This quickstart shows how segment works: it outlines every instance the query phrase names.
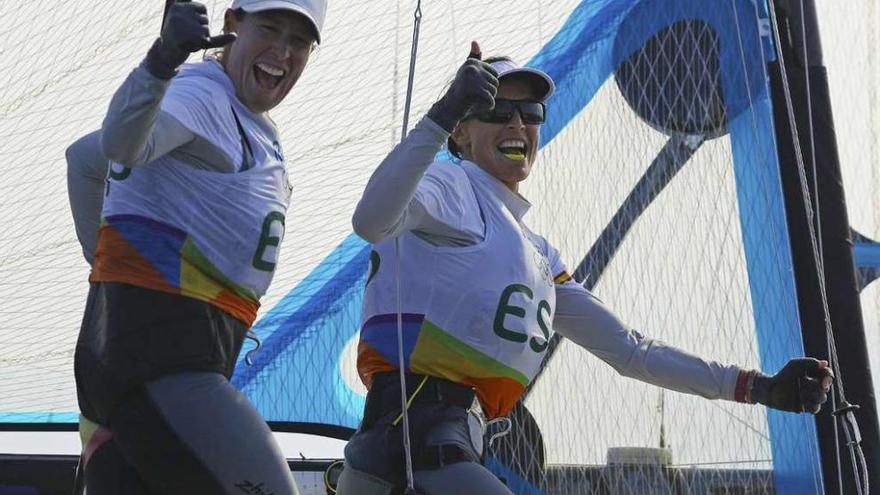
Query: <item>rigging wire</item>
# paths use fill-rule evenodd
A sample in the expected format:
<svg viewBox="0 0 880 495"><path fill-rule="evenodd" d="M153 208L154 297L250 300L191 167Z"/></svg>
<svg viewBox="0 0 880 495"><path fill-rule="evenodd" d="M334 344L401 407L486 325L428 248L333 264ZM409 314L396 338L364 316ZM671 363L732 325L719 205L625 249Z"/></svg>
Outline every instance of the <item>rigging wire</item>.
<svg viewBox="0 0 880 495"><path fill-rule="evenodd" d="M419 40L420 26L422 17L421 4L421 0L417 0L417 5L414 14L413 34L411 44L411 49L407 88L401 135L401 141L407 136L409 116L412 100L412 96L414 80L415 66Z"/></svg>
<svg viewBox="0 0 880 495"><path fill-rule="evenodd" d="M745 60L745 49L743 45L742 29L736 7L735 0L730 0L731 8L733 13L736 26L736 30L739 35L738 38L740 61L742 62L742 70L745 75L748 71ZM757 143L760 139L758 134L757 123L757 117L755 113L755 102L752 97L754 89L751 85L747 77L744 82L746 87L750 111L752 118L752 137ZM811 471L813 475L813 485L817 490L821 490L822 482L822 477L821 470L816 470L815 465L811 464ZM762 63L765 68L769 63L762 49L761 53ZM760 18L758 11L758 3L752 3L755 10L756 19ZM769 196L765 193L765 200L769 200ZM761 165L770 166L766 162ZM764 76L769 77L765 71Z"/></svg>
<svg viewBox="0 0 880 495"><path fill-rule="evenodd" d="M804 15L804 2L799 0L803 56L808 116L808 130L810 140L814 191L812 196L815 207L815 228L818 233L814 250L814 257L818 253L817 263L820 269L819 277L823 300L823 308L825 312L827 343L829 356L833 356L832 362L836 376L840 379L837 389L842 405L838 408L836 398L832 392L832 398L835 441L839 445L837 431L841 415L846 415L843 419L843 428L849 450L856 486L859 494L868 492L866 467L862 450L858 445L861 440L856 420L852 412L859 407L849 404L845 397L836 346L831 327L824 277L825 270L820 209L818 194L817 171L815 148L815 135L812 114L812 99L809 76L810 74ZM843 491L842 472L839 452L835 452L838 468L839 490ZM864 482L860 481L859 463L856 458L857 454L861 461L864 474ZM806 177L802 174L801 180L804 189ZM799 171L804 174L802 162ZM809 197L805 191L805 204ZM812 228L812 219L808 219L811 223ZM856 448L851 447L855 444Z"/></svg>
<svg viewBox="0 0 880 495"><path fill-rule="evenodd" d="M816 163L815 133L814 129L810 77L809 58L806 39L806 22L804 18L803 0L799 2L800 14L800 22L802 53L808 121L808 130L810 149L811 166L813 175L813 196L804 195L804 200L811 196L816 209L815 222L815 227L818 232L822 231L820 206L818 195L818 181ZM843 471L839 449L835 448L835 460L836 464L839 490L842 494L843 486ZM818 257L817 262L820 267L820 278L824 272L824 247L821 234L818 239ZM836 414L832 414L835 447L839 444L839 420ZM833 341L826 339L826 351L829 356L837 349L832 349ZM832 411L838 411L837 398L832 391L831 395ZM826 334L828 331L828 323L831 317L826 312ZM834 371L836 376L842 376L835 366ZM790 116L791 124L794 130L794 121ZM856 466L855 459L851 459L854 467ZM786 84L787 80L783 73L783 79ZM780 54L780 65L782 65L782 59ZM802 186L805 179L801 178ZM811 226L813 221L808 218ZM800 150L799 144L796 149ZM837 363L836 358L833 363Z"/></svg>
<svg viewBox="0 0 880 495"><path fill-rule="evenodd" d="M398 235L395 239L395 276L397 324L398 364L401 401L401 409L404 453L407 485L406 494L415 494L408 410L408 402L406 390L405 363L403 348L403 338L400 279L400 244ZM412 100L415 69L419 39L420 26L422 17L421 0L417 0L417 4L414 13L413 30L407 86L407 90L404 108L401 135L401 143L405 138L408 131L409 116Z"/></svg>
<svg viewBox="0 0 880 495"><path fill-rule="evenodd" d="M818 194L818 177L815 140L815 133L812 110L813 106L810 76L810 60L807 39L804 0L799 0L801 40L804 71L804 78L806 89L807 119L811 158L811 165L813 176L813 202L815 206L815 221L817 232L819 232L818 243L819 262L821 267L821 274L825 273L823 239L821 235L822 230L821 211ZM869 493L867 466L862 449L849 448L855 480L862 474L865 493ZM851 407L846 400L842 386L840 386L840 394L843 405L841 409L837 409L836 398L832 392L833 411L835 443L839 445L838 432L838 424L840 413L845 412ZM854 432L853 436L858 438L857 443L861 441L858 431L858 426L853 415L848 414L844 421L851 422L850 429L844 428L849 446L853 441L850 430ZM829 356L834 352L835 359L834 363L838 364L835 344L833 339L828 339L828 350ZM842 491L842 472L839 451L836 455L838 469L839 485ZM835 366L835 374L842 377L839 369ZM856 455L860 458L861 464L857 462ZM858 467L862 468L860 473Z"/></svg>
<svg viewBox="0 0 880 495"><path fill-rule="evenodd" d="M835 427L835 438L839 420L841 420L854 471L854 482L858 495L869 495L869 490L866 464L863 451L860 445L861 437L853 411L859 406L849 404L845 396L831 320L824 274L824 260L822 247L817 232L821 235L821 224L816 217L810 198L816 202L816 210L819 206L817 192L815 197L810 193L802 149L797 130L792 97L782 51L782 45L775 8L775 0L769 0L769 11L774 39L776 45L784 97L798 171L814 261L818 272L818 282L825 322L825 329L828 346L829 359L834 373L835 389L832 393L833 416ZM807 80L808 117L814 179L814 190L816 185L815 141L812 112L812 101L809 92L809 66L806 45L806 31L803 16L801 17L804 52L804 63ZM839 451L835 449L838 467L839 487L842 494L843 487ZM837 407L835 391L840 398L840 408ZM803 0L799 0L799 5L803 13Z"/></svg>

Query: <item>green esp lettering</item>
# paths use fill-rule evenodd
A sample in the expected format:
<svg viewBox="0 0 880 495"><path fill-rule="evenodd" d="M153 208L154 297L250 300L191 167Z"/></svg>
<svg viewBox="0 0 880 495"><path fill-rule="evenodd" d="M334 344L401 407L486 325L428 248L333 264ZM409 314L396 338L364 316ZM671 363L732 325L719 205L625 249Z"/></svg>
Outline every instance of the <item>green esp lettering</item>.
<svg viewBox="0 0 880 495"><path fill-rule="evenodd" d="M537 321L544 337L543 341L540 341L534 337L531 338L529 343L532 350L537 353L541 353L548 347L550 335L548 326L545 320L545 312L548 319L551 313L551 309L549 303L545 300L541 300L538 305L537 317Z"/></svg>
<svg viewBox="0 0 880 495"><path fill-rule="evenodd" d="M504 326L505 318L508 314L522 318L526 316L526 310L518 306L514 306L509 303L510 297L515 293L521 293L531 300L533 293L529 287L521 284L513 284L506 287L502 293L497 310L495 315L493 328L495 333L501 338L515 342L522 343L526 342L528 338L527 334L511 330Z"/></svg>
<svg viewBox="0 0 880 495"><path fill-rule="evenodd" d="M263 259L266 249L270 246L278 247L281 240L281 235L275 236L271 234L271 228L274 222L280 222L282 229L282 236L285 223L285 216L281 213L276 211L268 214L263 221L260 238L252 263L255 268L259 270L272 272L275 269L276 263L267 261Z"/></svg>

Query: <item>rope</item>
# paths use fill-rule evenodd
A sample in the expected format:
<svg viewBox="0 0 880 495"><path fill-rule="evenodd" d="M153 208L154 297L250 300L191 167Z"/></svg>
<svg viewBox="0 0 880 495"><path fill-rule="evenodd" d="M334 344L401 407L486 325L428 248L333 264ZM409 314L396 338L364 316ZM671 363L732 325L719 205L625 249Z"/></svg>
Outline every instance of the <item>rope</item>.
<svg viewBox="0 0 880 495"><path fill-rule="evenodd" d="M782 44L775 9L775 0L769 0L769 11L772 21L774 40L776 44L784 96L798 171L814 261L819 276L818 281L824 317L829 358L834 372L835 392L839 395L841 407L837 408L836 397L832 391L833 416L836 436L839 418L843 415L843 428L852 462L857 495L868 495L867 468L864 461L864 455L860 445L861 437L853 411L859 407L848 404L845 396L831 320L824 274L824 260L821 243L817 231L821 234L821 225L814 219L815 213L810 200L813 196L809 190L802 149L797 130L792 97L782 51ZM809 92L809 67L803 16L801 16L804 51L804 62L807 79L808 117L814 179L816 174L815 151L814 146L815 140L812 113L812 101ZM842 495L843 486L839 451L834 449L838 467L839 488ZM800 8L803 13L803 0L799 0ZM818 209L818 197L813 199Z"/></svg>
<svg viewBox="0 0 880 495"><path fill-rule="evenodd" d="M403 417L404 413L411 405L413 401L425 384L429 376L424 376L416 389L410 397L405 404L405 409L401 411L401 412L392 423L395 427L400 422Z"/></svg>
<svg viewBox="0 0 880 495"><path fill-rule="evenodd" d="M398 364L401 400L401 414L403 422L403 445L404 449L407 486L406 494L415 494L410 434L408 407L406 392L405 363L403 348L403 339L400 280L400 248L399 237L395 237L395 277L397 321ZM409 115L411 106L420 27L422 17L421 0L417 0L417 4L414 13L414 19L409 68L406 96L401 134L401 141L405 140L408 130Z"/></svg>

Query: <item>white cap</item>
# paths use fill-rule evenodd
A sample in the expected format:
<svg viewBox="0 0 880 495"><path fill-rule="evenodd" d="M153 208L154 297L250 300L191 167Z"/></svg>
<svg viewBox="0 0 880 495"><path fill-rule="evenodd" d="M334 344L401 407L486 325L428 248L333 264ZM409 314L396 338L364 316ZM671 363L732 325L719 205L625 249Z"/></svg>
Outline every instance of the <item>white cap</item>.
<svg viewBox="0 0 880 495"><path fill-rule="evenodd" d="M532 83L535 90L538 101L544 101L555 91L555 85L551 77L543 71L528 67L521 67L509 60L499 60L489 64L497 71L499 76L499 80L514 75L521 74Z"/></svg>
<svg viewBox="0 0 880 495"><path fill-rule="evenodd" d="M321 43L321 32L326 13L326 0L234 0L230 8L234 10L241 9L249 13L260 12L268 10L288 10L296 12L304 16L310 21L314 28L317 35L317 42Z"/></svg>

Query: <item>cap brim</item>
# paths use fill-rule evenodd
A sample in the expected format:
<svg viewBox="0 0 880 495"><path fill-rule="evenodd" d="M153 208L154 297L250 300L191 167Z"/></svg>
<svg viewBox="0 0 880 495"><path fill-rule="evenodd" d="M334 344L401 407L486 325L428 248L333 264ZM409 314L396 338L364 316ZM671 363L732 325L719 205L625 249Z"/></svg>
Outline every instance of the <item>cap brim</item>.
<svg viewBox="0 0 880 495"><path fill-rule="evenodd" d="M514 77L520 77L530 82L535 92L535 96L538 100L543 102L552 95L555 90L555 84L550 76L538 69L527 67L518 67L504 72L499 75L499 79Z"/></svg>
<svg viewBox="0 0 880 495"><path fill-rule="evenodd" d="M291 3L287 1L280 0L276 1L272 1L260 2L255 5L244 6L240 7L246 12L251 13L262 12L270 10L286 10L298 13L304 17L310 22L318 44L321 43L320 31L316 21L311 14L300 6Z"/></svg>

